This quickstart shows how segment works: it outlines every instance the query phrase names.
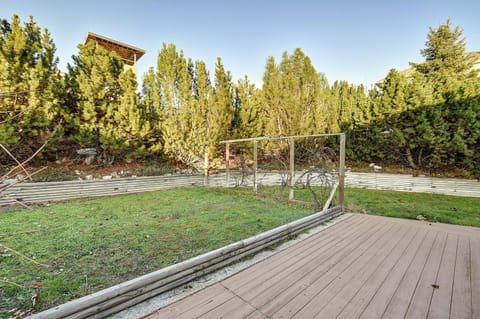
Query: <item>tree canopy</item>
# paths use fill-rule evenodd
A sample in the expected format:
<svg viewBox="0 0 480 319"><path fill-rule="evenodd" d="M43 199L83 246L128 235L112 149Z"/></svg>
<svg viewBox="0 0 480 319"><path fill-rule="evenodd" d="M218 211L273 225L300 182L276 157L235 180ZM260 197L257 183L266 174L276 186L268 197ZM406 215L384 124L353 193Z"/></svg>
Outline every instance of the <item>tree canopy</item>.
<svg viewBox="0 0 480 319"><path fill-rule="evenodd" d="M41 29L31 18L23 24L15 14L10 21L0 19L0 144L19 149L26 149L38 144L56 128L59 135L81 147L94 147L100 152L103 163L134 157L154 156L208 171L220 156L219 141L223 139L262 136L282 136L345 131L348 135L347 160L352 161L404 165L416 169L441 170L459 170L480 175L480 77L473 66L480 62L467 51L462 29L453 26L450 20L429 29L424 48L420 50L425 61L412 64L411 75L392 69L382 82L367 90L363 85L356 86L344 81L329 83L325 75L316 70L309 56L299 48L290 53L285 51L278 62L273 56L267 58L261 87L256 87L246 76L236 82L218 57L214 70L210 71L204 61L190 58L173 44L163 44L158 54L156 65L143 74L139 86L135 73L125 70L119 57L93 42L80 45L66 74L58 71L55 45L47 29Z"/></svg>

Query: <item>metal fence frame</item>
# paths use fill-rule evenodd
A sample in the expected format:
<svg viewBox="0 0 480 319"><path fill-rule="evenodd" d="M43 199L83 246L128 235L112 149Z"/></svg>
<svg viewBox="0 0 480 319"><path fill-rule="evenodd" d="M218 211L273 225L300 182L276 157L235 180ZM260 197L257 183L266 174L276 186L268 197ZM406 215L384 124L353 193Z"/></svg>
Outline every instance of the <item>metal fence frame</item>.
<svg viewBox="0 0 480 319"><path fill-rule="evenodd" d="M339 196L339 205L343 212L345 199L345 146L346 138L345 133L333 133L329 134L322 134L300 135L273 137L260 137L240 139L236 139L220 141L221 144L225 144L225 156L226 178L226 187L229 187L230 183L230 169L229 165L230 155L230 144L234 144L246 142L253 142L253 193L258 194L258 185L257 181L258 173L258 141L279 140L283 140L287 139L289 142L289 184L289 200L294 200L294 192L295 156L295 139L302 138L327 137L334 136L340 136L339 147L339 151L340 155L338 167L339 171L339 182L338 186Z"/></svg>

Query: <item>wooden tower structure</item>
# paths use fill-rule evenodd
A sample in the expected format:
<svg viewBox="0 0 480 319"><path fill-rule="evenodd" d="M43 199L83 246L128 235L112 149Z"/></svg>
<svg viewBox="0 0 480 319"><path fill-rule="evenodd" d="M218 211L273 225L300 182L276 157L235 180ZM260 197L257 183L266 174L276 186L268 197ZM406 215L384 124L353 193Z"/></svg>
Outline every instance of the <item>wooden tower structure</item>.
<svg viewBox="0 0 480 319"><path fill-rule="evenodd" d="M123 43L119 41L103 36L90 32L89 31L85 40L85 45L90 41L95 41L97 45L99 45L111 52L115 52L122 60L124 63L124 69L132 69L136 74L136 62L147 52L144 50L128 44Z"/></svg>

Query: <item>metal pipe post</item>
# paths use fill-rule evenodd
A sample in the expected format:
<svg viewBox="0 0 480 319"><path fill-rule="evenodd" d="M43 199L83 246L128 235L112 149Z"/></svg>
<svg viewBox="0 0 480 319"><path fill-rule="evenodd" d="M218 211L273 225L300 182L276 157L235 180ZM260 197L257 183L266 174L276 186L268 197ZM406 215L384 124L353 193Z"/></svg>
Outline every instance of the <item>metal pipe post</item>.
<svg viewBox="0 0 480 319"><path fill-rule="evenodd" d="M345 150L346 138L345 133L341 133L340 136L340 150L339 171L339 187L338 185L339 193L339 205L341 208L343 212L344 210L345 198Z"/></svg>

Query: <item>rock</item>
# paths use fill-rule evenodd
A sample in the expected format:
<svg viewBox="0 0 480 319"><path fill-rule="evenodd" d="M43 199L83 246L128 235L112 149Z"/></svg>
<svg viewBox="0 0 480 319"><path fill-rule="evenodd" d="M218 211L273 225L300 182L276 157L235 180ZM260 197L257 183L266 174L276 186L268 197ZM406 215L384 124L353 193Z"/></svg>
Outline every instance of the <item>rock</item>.
<svg viewBox="0 0 480 319"><path fill-rule="evenodd" d="M427 218L420 214L420 215L417 216L416 219L422 221L426 221L427 219Z"/></svg>
<svg viewBox="0 0 480 319"><path fill-rule="evenodd" d="M76 175L81 175L80 171L78 170L76 170L74 171Z"/></svg>
<svg viewBox="0 0 480 319"><path fill-rule="evenodd" d="M89 175L85 176L85 179L88 180L93 180L93 175Z"/></svg>
<svg viewBox="0 0 480 319"><path fill-rule="evenodd" d="M17 182L17 179L7 179L3 181L3 184L8 185L13 184Z"/></svg>
<svg viewBox="0 0 480 319"><path fill-rule="evenodd" d="M23 181L26 177L26 176L22 174L18 174L17 173L16 178L18 181Z"/></svg>
<svg viewBox="0 0 480 319"><path fill-rule="evenodd" d="M76 151L78 155L96 155L96 149L94 148L82 148L84 149L79 149Z"/></svg>
<svg viewBox="0 0 480 319"><path fill-rule="evenodd" d="M111 180L112 178L112 176L110 175L106 176L102 176L102 180Z"/></svg>
<svg viewBox="0 0 480 319"><path fill-rule="evenodd" d="M117 172L115 171L111 173L112 178L118 178L119 176Z"/></svg>
<svg viewBox="0 0 480 319"><path fill-rule="evenodd" d="M95 155L90 155L86 157L84 161L84 162L86 165L90 165L94 162L95 158Z"/></svg>
<svg viewBox="0 0 480 319"><path fill-rule="evenodd" d="M130 177L134 174L131 171L127 170L126 171L122 170L120 173L120 177Z"/></svg>

